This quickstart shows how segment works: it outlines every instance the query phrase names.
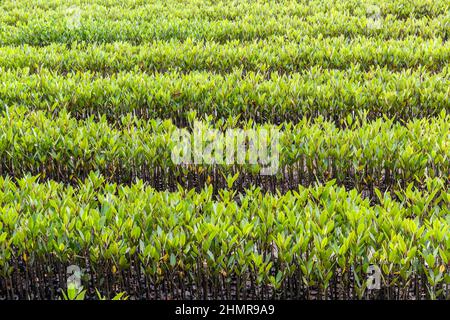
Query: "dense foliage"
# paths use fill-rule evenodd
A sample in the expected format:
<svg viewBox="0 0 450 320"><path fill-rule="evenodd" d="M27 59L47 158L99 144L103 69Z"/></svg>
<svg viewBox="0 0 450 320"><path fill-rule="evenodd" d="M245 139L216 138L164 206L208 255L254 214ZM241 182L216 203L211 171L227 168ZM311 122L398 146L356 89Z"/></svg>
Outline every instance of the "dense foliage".
<svg viewBox="0 0 450 320"><path fill-rule="evenodd" d="M450 114L450 84L448 67L438 73L427 72L422 70L405 70L394 72L378 67L368 72L360 70L357 65L345 70L323 69L318 65L297 73L283 74L272 73L268 76L262 73L248 72L239 69L227 74L219 74L195 71L184 75L176 71L172 72L148 74L139 72L121 72L102 77L92 72L58 74L43 68L39 73L31 73L28 68L4 71L0 75L0 101L5 105L17 103L25 104L31 108L56 112L65 108L78 117L84 118L90 115L105 114L111 122L118 116L132 112L145 119L160 118L171 118L177 125L186 125L188 115L193 109L200 115L213 115L219 118L240 115L240 119L266 122L297 121L303 117L316 117L320 115L336 122L364 111L369 119L385 116L406 120L438 115L443 110Z"/></svg>
<svg viewBox="0 0 450 320"><path fill-rule="evenodd" d="M130 186L106 185L101 177L93 174L75 188L52 182L41 184L33 177L26 177L15 182L0 177L0 234L2 289L11 297L16 294L21 298L55 298L53 282L64 277L65 265L76 264L87 269L89 288L100 288L109 294L124 290L135 297L160 298L301 298L367 298L366 269L372 264L379 265L383 273L381 295L385 298L435 298L448 296L448 288L442 285L450 280L448 267L450 240L449 220L450 196L441 179L427 179L425 190L419 191L411 185L395 194L400 200L396 201L387 193L377 192L380 204L372 205L356 191L330 184L308 188L300 187L295 191L274 195L264 194L255 186L236 198L236 192L222 189L218 200L214 200L212 187L205 188L199 193L185 188L173 193L156 191L140 182Z"/></svg>
<svg viewBox="0 0 450 320"><path fill-rule="evenodd" d="M3 0L0 9L0 299L90 298L175 299L183 298L398 299L450 299L450 213L450 4L448 0L311 0L307 1L279 0L216 1L210 0L94 0ZM180 145L172 136L181 129L194 132L196 124L223 132L228 129L279 130L279 169L274 176L261 175L261 164L215 162L177 165L171 154ZM68 286L67 266L78 265L84 272L82 292ZM368 288L371 267L380 267L381 289ZM244 159L252 157L251 149L241 153Z"/></svg>
<svg viewBox="0 0 450 320"><path fill-rule="evenodd" d="M18 177L28 173L39 174L43 178L69 182L75 182L87 176L91 171L98 171L111 181L129 183L139 178L159 189L176 189L176 185L201 188L209 180L216 188L226 185L225 176L239 172L241 177L236 185L243 187L258 180L267 181L259 175L260 169L258 165L244 164L228 164L178 165L171 160L171 153L177 143L171 136L177 128L170 120L164 121L155 120L149 121L129 116L120 118L118 127L114 127L103 117L96 121L91 118L84 120L76 120L65 112L56 117L49 118L42 112L28 112L26 108L9 108L7 114L0 118L0 173ZM431 120L413 120L402 125L386 118L368 122L363 118L346 124L347 129L340 129L332 123L319 118L312 122L304 119L297 124L285 123L275 128L280 128L279 147L279 171L277 176L270 179L269 189L296 189L298 184L304 185L336 179L338 183L361 190L369 189L373 193L373 188L392 189L415 181L419 186L426 177L442 177L446 183L450 183L450 117L443 114ZM201 122L205 127L225 130L236 125L237 119L232 118L225 121L218 121L212 126L207 121ZM273 127L269 125L256 125L249 121L242 127L257 130ZM248 159L250 149L246 149ZM197 118L191 113L192 120Z"/></svg>

